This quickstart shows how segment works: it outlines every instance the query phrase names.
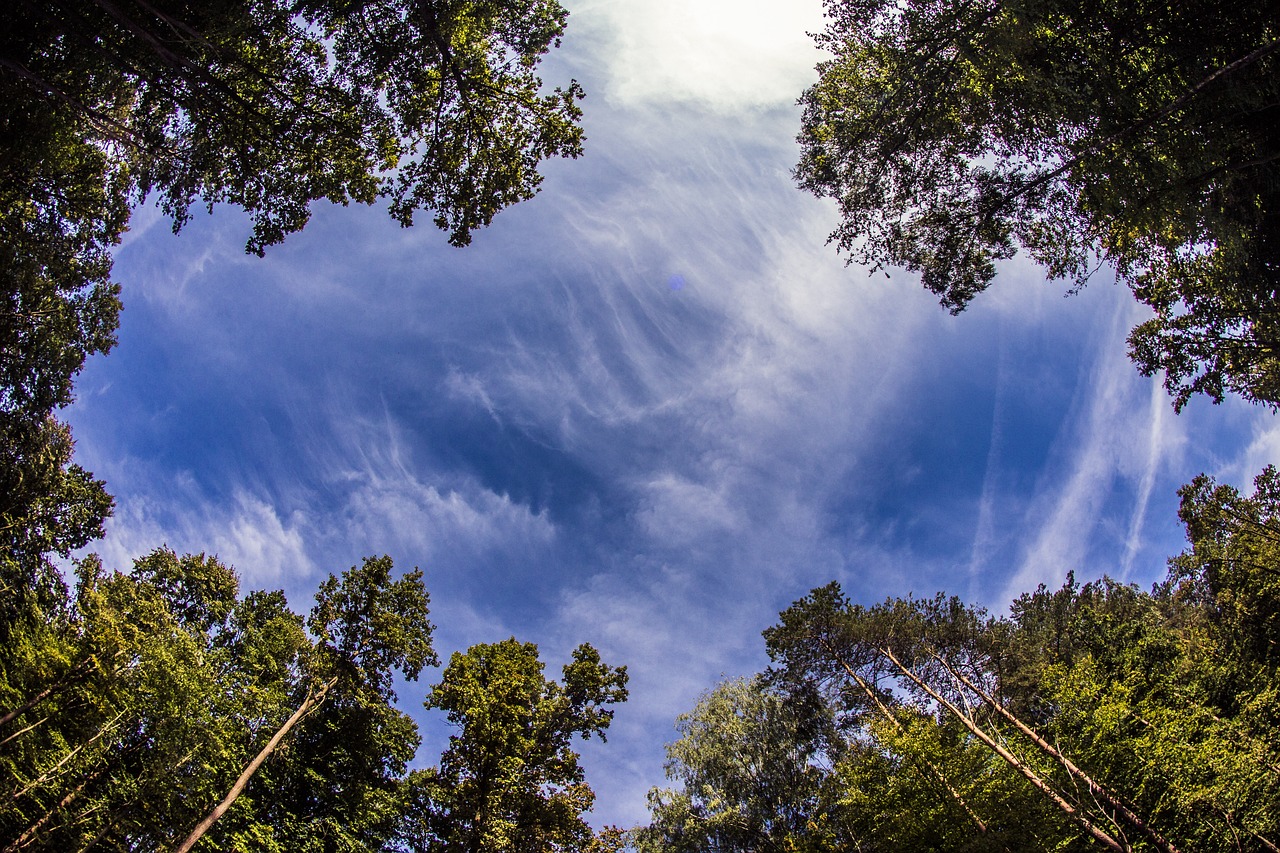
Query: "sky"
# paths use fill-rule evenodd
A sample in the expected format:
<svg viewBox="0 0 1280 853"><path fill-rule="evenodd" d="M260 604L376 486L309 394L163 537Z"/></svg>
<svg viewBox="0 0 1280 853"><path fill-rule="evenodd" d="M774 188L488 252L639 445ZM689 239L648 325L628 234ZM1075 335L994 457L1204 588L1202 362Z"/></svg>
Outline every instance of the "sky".
<svg viewBox="0 0 1280 853"><path fill-rule="evenodd" d="M799 97L820 58L806 33L822 29L822 5L812 0L571 0L568 36L542 70L551 86L576 77L586 89L586 156L547 164L541 195L504 212L464 250L427 224L401 230L380 207L318 207L309 226L260 259L243 253L249 222L233 208L198 216L176 237L156 210L140 208L115 260L125 305L117 349L87 365L70 411L80 462L108 481L117 509L95 551L116 568L159 546L215 554L238 570L246 588L283 588L300 611L321 579L377 554L426 572L440 654L513 636L538 643L553 675L582 641L630 672L631 699L618 710L607 744L586 744L583 763L599 798L592 822L630 826L645 820L645 791L663 783L664 744L675 737L674 720L719 680L753 673L767 664L760 634L791 601L834 579L858 602L947 590L999 613L1022 591L1105 574L1149 586L1183 545L1175 491L1201 471L1240 487L1280 454L1280 428L1271 414L1239 402L1194 401L1178 416L1157 381L1140 377L1125 356L1125 336L1145 313L1105 272L1074 297L1016 258L966 313L953 318L907 273L870 274L843 261L825 239L837 223L835 208L794 188ZM449 730L419 706L435 671L399 692L425 731L421 764L440 754Z"/></svg>

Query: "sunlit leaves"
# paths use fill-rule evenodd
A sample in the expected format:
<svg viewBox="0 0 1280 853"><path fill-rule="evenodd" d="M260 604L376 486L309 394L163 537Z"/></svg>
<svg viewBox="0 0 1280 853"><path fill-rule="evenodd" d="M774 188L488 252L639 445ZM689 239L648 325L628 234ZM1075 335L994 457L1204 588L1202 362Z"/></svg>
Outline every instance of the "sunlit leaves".
<svg viewBox="0 0 1280 853"><path fill-rule="evenodd" d="M604 736L613 715L608 706L626 700L626 670L602 664L594 647L578 646L559 683L545 678L536 645L511 640L471 647L466 653L455 653L425 705L443 710L456 730L437 767L413 775L409 785L413 802L402 829L409 849L437 853L472 851L593 851L617 848L617 833L595 834L582 817L595 801L572 745L576 737Z"/></svg>

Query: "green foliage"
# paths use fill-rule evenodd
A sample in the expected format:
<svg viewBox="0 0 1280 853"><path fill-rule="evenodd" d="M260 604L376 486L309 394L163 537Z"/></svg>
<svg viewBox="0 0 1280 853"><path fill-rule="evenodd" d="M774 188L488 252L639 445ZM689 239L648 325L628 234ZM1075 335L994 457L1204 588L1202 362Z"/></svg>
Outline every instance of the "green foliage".
<svg viewBox="0 0 1280 853"><path fill-rule="evenodd" d="M110 156L99 144L82 136L75 111L62 102L34 103L29 86L6 67L0 71L0 256L0 578L8 595L27 595L51 573L44 557L51 552L66 555L99 535L112 506L101 482L71 463L72 443L69 430L52 413L72 400L72 381L89 355L108 351L114 344L120 306L117 286L110 281L110 247L118 241L128 220L128 175L109 166ZM0 39L0 55L14 36L8 29Z"/></svg>
<svg viewBox="0 0 1280 853"><path fill-rule="evenodd" d="M835 733L829 709L817 702L791 701L758 679L725 682L704 696L693 711L677 720L680 740L668 746L667 776L681 785L678 790L651 789L649 795L652 823L634 833L635 847L641 851L792 851L853 849L841 812L847 783L831 767L844 747Z"/></svg>
<svg viewBox="0 0 1280 853"><path fill-rule="evenodd" d="M0 653L0 849L38 851L194 849L312 853L458 849L459 839L483 839L486 849L609 851L622 847L617 829L595 834L581 817L595 799L571 746L575 737L605 736L616 703L626 699L626 669L606 666L591 646L578 647L560 682L544 680L536 647L511 640L456 655L426 705L445 710L460 730L435 770L408 772L421 741L414 721L395 706L394 682L414 680L424 666L437 664L421 571L396 575L390 558L370 558L321 584L307 620L293 611L280 591L255 591L242 596L235 572L214 558L160 549L137 560L131 572L105 572L96 557L79 563L74 595L63 587L50 608L27 599L10 622L9 640Z"/></svg>
<svg viewBox="0 0 1280 853"><path fill-rule="evenodd" d="M50 415L34 418L0 412L0 617L0 642L4 639L25 602L54 608L63 592L61 580L49 559L55 554L64 557L102 535L104 522L112 508L112 500L105 491L103 483L71 461L73 446L69 428Z"/></svg>
<svg viewBox="0 0 1280 853"><path fill-rule="evenodd" d="M472 647L465 653L455 653L425 705L443 710L457 730L437 767L411 775L408 785L413 803L402 829L405 846L414 851L459 851L495 853L502 851L599 851L616 849L621 841L615 830L596 835L580 816L591 808L595 798L571 745L576 736L604 738L614 712L608 706L626 700L626 670L603 665L595 649L585 644L576 649L560 683L546 679L536 645L511 640Z"/></svg>
<svg viewBox="0 0 1280 853"><path fill-rule="evenodd" d="M831 239L853 259L877 269L892 265L922 273L923 284L957 313L992 282L997 263L1023 249L1053 277L1081 286L1100 263L1109 263L1156 316L1133 330L1129 353L1144 375L1161 371L1179 409L1196 392L1221 400L1228 391L1274 407L1280 404L1276 295L1280 270L1280 85L1277 20L1268 2L1237 2L1226 16L1218 4L1197 0L1170 8L1162 4L1051 0L1016 2L828 0L829 28L817 40L832 57L819 65L820 81L805 92L798 181L805 189L838 202L843 219Z"/></svg>
<svg viewBox="0 0 1280 853"><path fill-rule="evenodd" d="M416 680L423 666L438 663L431 642L432 626L427 619L429 598L422 582L422 571L416 570L395 581L391 579L392 561L387 556L366 559L360 567L352 567L340 577L332 576L320 585L307 625L316 641L314 658L311 662L316 680L337 676L344 687L394 697L391 687L392 674L397 671L409 680Z"/></svg>
<svg viewBox="0 0 1280 853"><path fill-rule="evenodd" d="M103 199L85 221L102 229L93 242L101 248L119 234L125 212L118 189L139 200L154 190L179 227L193 202L237 204L251 214L255 226L248 248L257 253L305 225L313 200L368 203L389 195L395 217L408 225L415 210L428 209L458 246L504 206L532 196L540 181L535 168L546 157L579 155L581 148L577 83L544 95L536 66L564 31L567 14L554 0L506 0L502 2L413 2L406 0L267 2L228 0L199 4L133 1L85 3L67 11L55 3L27 3L15 10L0 46L0 77L9 88L11 121L26 120L64 132L66 173L82 162L85 176L108 174L112 217L102 215ZM61 189L50 181L45 198Z"/></svg>
<svg viewBox="0 0 1280 853"><path fill-rule="evenodd" d="M0 697L7 718L0 725L0 791L13 801L0 818L0 845L43 850L78 850L96 841L129 849L170 849L226 792L246 764L344 653L353 659L333 695L267 771L263 796L243 798L214 832L208 849L227 849L245 838L270 839L283 850L321 850L333 827L375 850L388 837L398 814L400 780L419 740L413 722L392 707L388 667L408 668L432 657L419 571L393 580L389 559L371 559L325 584L316 613L341 612L325 624L328 638L351 632L352 620L369 616L368 629L329 648L326 639L309 637L280 592L256 592L240 598L237 575L215 559L159 550L138 560L130 573L105 573L94 558L80 564L75 598L48 618L17 621L16 642L4 650Z"/></svg>
<svg viewBox="0 0 1280 853"><path fill-rule="evenodd" d="M57 664L45 671L22 672L22 659L4 655L11 675L25 674L23 690L5 697L19 713L5 725L2 783L12 806L0 826L4 843L49 850L75 850L113 834L137 839L138 846L165 842L173 827L194 815L189 798L197 798L217 781L207 770L221 762L238 737L234 720L227 715L229 697L217 691L220 657L210 648L215 626L184 625L175 615L165 594L147 581L152 567L180 568L190 578L217 578L226 599L235 600L235 576L214 560L155 552L132 573L104 573L94 558L81 563L73 605L42 634L46 646L57 650Z"/></svg>

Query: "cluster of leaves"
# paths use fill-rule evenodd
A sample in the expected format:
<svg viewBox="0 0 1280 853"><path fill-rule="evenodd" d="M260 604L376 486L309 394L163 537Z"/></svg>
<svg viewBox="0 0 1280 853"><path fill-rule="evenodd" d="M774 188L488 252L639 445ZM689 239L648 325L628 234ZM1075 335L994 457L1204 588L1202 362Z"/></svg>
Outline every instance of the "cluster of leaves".
<svg viewBox="0 0 1280 853"><path fill-rule="evenodd" d="M907 0L827 0L829 26L817 41L833 57L819 65L820 80L803 95L802 157L795 173L801 187L838 202L843 220L831 237L852 259L878 268L894 265L922 273L923 284L957 313L992 282L996 263L1023 249L1052 276L1082 285L1096 267L1107 262L1155 314L1130 336L1130 355L1145 376L1161 371L1179 409L1197 392L1219 401L1230 391L1273 407L1280 406L1280 130L1280 32L1272 3L1247 0L1233 4L1229 15L1207 0L1169 4L1104 0Z"/></svg>
<svg viewBox="0 0 1280 853"><path fill-rule="evenodd" d="M1268 468L1249 497L1202 477L1183 489L1181 513L1191 547L1171 561L1168 579L1147 592L1106 579L1081 585L1071 576L1060 590L1038 589L1015 600L1008 618L993 618L953 597L892 599L872 607L857 606L833 583L796 602L764 636L774 666L753 681L722 684L681 721L681 739L669 748L668 772L681 788L651 793L652 822L634 834L642 851L1117 850L1280 850L1280 474Z"/></svg>
<svg viewBox="0 0 1280 853"><path fill-rule="evenodd" d="M73 381L89 356L113 347L121 303L109 253L127 227L131 207L152 196L180 229L194 204L233 203L249 213L253 226L247 249L258 254L306 224L313 201L370 203L388 197L392 216L406 226L423 210L461 247L501 209L536 194L543 159L578 156L582 149L578 83L545 92L536 72L542 56L559 43L568 13L554 0L83 0L25 0L7 9L0 47L0 583L9 594L24 593L36 583L48 554L67 554L99 536L112 505L102 483L71 462L72 438L55 413L71 401Z"/></svg>
<svg viewBox="0 0 1280 853"><path fill-rule="evenodd" d="M396 707L395 679L416 680L424 666L437 664L421 571L395 578L389 558L372 558L322 583L307 619L290 610L282 592L240 593L236 574L215 559L159 550L136 562L131 572L105 572L95 557L80 562L74 591L66 591L59 605L8 614L0 625L0 812L0 849L7 851L145 850L368 851L532 850L593 851L616 848L617 831L596 835L581 818L593 799L570 743L576 735L604 734L612 715L604 706L626 699L626 670L603 665L590 645L578 648L561 684L542 679L537 647L510 641L457 654L426 702L426 708L446 708L459 730L437 769L408 772L420 742L415 722ZM494 793L477 801L476 784Z"/></svg>

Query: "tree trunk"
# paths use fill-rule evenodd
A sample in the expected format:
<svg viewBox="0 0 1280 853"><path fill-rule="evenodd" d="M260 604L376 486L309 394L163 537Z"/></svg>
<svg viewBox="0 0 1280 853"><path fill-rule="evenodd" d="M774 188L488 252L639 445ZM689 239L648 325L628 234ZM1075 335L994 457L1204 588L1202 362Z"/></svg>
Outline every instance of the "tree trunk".
<svg viewBox="0 0 1280 853"><path fill-rule="evenodd" d="M252 777L290 731L308 714L320 706L324 701L328 692L336 682L336 677L324 683L318 691L309 694L292 716L282 725L263 748L245 768L222 801L195 827L185 840L174 849L174 853L188 853L212 826L230 807L243 792Z"/></svg>
<svg viewBox="0 0 1280 853"><path fill-rule="evenodd" d="M1098 827L1078 808L1070 803L1031 768L995 740L968 715L934 690L913 671L901 663L888 648L875 647L877 651L892 663L906 677L953 715L974 735L1022 775L1038 790L1050 798L1058 808L1078 823L1094 838L1118 853L1130 853L1130 848L1105 831Z"/></svg>
<svg viewBox="0 0 1280 853"><path fill-rule="evenodd" d="M913 759L923 765L938 784L942 786L952 798L963 810L977 827L981 833L986 834L988 830L986 825L967 803L963 797L947 780L939 768L925 758L917 756ZM873 702L881 714L900 732L904 730L902 724L874 691L874 688L852 669L847 662L840 660L841 665L859 687Z"/></svg>
<svg viewBox="0 0 1280 853"><path fill-rule="evenodd" d="M929 653L937 660L957 679L977 695L984 703L1012 725L1040 749L1061 763L1068 773L1083 781L1092 794L1102 799L1125 821L1148 836L1163 853L1179 853L1177 848L1128 808L1111 792L1091 777L989 694L984 691L934 651Z"/></svg>
<svg viewBox="0 0 1280 853"><path fill-rule="evenodd" d="M10 741L15 739L28 732L47 721L50 717L46 716L35 722L29 725L0 741L0 746L2 746Z"/></svg>
<svg viewBox="0 0 1280 853"><path fill-rule="evenodd" d="M44 825L60 810L65 808L78 797L85 788L102 776L107 768L105 766L96 772L91 774L62 798L56 805L30 826L17 838L9 846L5 847L3 853L14 853L31 842Z"/></svg>
<svg viewBox="0 0 1280 853"><path fill-rule="evenodd" d="M16 801L28 793L42 785L58 772L65 765L80 752L91 745L109 731L125 715L126 711L122 711L108 723L100 728L89 740L74 748L53 766L22 788L15 790L11 797L11 801Z"/></svg>

